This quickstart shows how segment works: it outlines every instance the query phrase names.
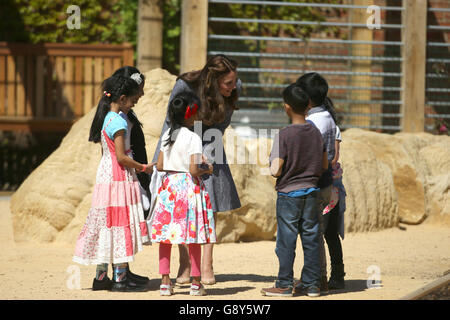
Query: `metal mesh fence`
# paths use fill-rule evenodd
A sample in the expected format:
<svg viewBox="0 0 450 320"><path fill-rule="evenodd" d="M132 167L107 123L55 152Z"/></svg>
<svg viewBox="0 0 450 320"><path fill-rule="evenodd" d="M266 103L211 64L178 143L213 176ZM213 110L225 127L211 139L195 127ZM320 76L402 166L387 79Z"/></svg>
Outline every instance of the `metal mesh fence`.
<svg viewBox="0 0 450 320"><path fill-rule="evenodd" d="M362 1L346 1L346 3L318 3L279 1L235 1L209 0L210 6L245 5L260 6L253 16L226 17L219 14L209 16L210 30L217 30L215 24L222 24L222 33L210 32L208 39L208 55L225 53L239 62L238 73L243 82L243 93L239 101L240 111L236 112L234 119L234 125L244 124L256 127L280 127L289 122L282 108L282 90L288 84L293 82L301 75L308 72L318 72L326 78L330 86L329 97L333 100L339 116L339 124L342 129L355 127L391 133L401 130L402 37L402 14L403 8L401 0L384 0L374 1L381 11L379 29L369 29L367 25L367 6L357 5ZM448 43L445 35L441 40L428 43L427 78L427 104L428 130L440 114L444 114L444 118L449 118L448 71ZM311 33L308 39L292 36L286 36L275 28L274 34L269 35L256 32L236 31L239 24L256 26L255 31L261 25L281 26L286 25L313 27L318 25L339 30L333 33L321 31ZM272 19L262 18L265 9L271 6L279 8L283 6L293 6L302 11L306 8L322 10L324 21L291 20L281 16ZM450 28L444 26L430 23L428 36L446 34ZM437 12L444 9L429 8L429 15ZM329 13L330 7L338 11L338 15ZM437 62L441 73L434 72ZM215 8L214 13L221 12Z"/></svg>
<svg viewBox="0 0 450 320"><path fill-rule="evenodd" d="M426 91L425 120L425 129L430 132L439 133L444 133L445 127L450 129L450 54L449 47L450 23L450 4L447 0L447 8L443 7L433 7L429 6L427 19L428 23L427 38Z"/></svg>

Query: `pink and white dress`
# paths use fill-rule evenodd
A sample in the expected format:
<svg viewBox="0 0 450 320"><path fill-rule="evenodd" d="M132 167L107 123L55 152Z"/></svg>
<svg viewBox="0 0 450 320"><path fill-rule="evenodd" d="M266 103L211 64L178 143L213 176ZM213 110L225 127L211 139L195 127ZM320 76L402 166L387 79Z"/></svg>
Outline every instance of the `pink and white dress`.
<svg viewBox="0 0 450 320"><path fill-rule="evenodd" d="M149 243L149 235L141 201L141 194L138 180L134 169L127 168L118 163L115 153L115 145L112 138L117 130L126 129L126 147L129 148L129 133L127 121L116 113L109 112L105 119L101 135L101 142L103 153L97 172L96 181L92 197L92 204L85 223L77 240L73 261L85 265L107 263L123 263L133 261L135 254L143 249L143 244ZM131 157L131 150L127 149L127 155ZM111 128L116 128L115 132L111 132Z"/></svg>

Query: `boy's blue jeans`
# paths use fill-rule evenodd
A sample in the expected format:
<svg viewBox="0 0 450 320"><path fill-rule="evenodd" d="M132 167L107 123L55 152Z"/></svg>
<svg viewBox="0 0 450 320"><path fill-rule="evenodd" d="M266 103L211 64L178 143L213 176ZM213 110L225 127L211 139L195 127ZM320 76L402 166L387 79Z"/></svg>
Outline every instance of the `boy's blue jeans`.
<svg viewBox="0 0 450 320"><path fill-rule="evenodd" d="M312 285L320 287L320 282L319 239L319 229L317 197L317 191L314 191L307 195L296 198L278 195L276 207L277 223L277 234L276 247L275 251L279 260L279 271L276 286L282 288L293 287L294 282L293 273L297 238L299 233L301 238L304 256L304 264L301 276L302 282L302 286L307 287Z"/></svg>

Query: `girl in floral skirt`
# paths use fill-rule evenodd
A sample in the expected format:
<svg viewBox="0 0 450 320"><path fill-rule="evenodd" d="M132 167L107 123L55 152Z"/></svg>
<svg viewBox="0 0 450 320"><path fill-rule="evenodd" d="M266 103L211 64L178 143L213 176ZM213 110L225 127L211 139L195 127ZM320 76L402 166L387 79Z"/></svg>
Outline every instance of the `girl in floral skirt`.
<svg viewBox="0 0 450 320"><path fill-rule="evenodd" d="M128 76L119 71L102 83L103 95L98 105L90 130L89 141L100 142L102 149L102 157L97 171L96 182L92 197L92 205L84 225L77 240L73 260L78 263L86 265L97 264L97 271L93 283L93 290L132 291L148 291L148 279L132 273L129 269L128 262L133 261L135 254L143 249L143 244L150 241L143 210L139 182L135 172L142 172L151 173L153 166L137 162L133 160L130 148L130 129L128 123L119 113L127 114L143 94L142 90L145 77L136 69L135 73ZM109 262L113 267L113 277L112 281L106 276Z"/></svg>
<svg viewBox="0 0 450 320"><path fill-rule="evenodd" d="M160 295L173 295L173 287L169 276L170 270L170 258L172 244L188 244L191 265L191 274L193 278L190 291L190 295L205 295L206 293L200 282L201 244L216 242L216 238L213 213L209 196L200 177L205 174L211 174L213 169L202 154L202 138L193 131L193 127L199 103L194 94L184 93L175 97L170 104L168 112L171 126L162 136L162 141L157 163L157 170L167 172L162 178L162 184L158 191L158 195L154 206L151 227L151 241L160 243L159 252L159 271L162 276L162 282L160 288Z"/></svg>

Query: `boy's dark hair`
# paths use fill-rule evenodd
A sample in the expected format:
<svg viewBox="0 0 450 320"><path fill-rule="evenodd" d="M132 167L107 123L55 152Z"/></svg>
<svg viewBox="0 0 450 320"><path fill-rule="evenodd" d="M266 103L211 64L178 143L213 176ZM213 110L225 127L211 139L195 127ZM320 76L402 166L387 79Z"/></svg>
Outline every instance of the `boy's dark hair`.
<svg viewBox="0 0 450 320"><path fill-rule="evenodd" d="M283 90L283 101L287 104L292 108L295 113L300 114L305 114L308 107L309 101L309 97L306 92L299 87L296 83L290 85Z"/></svg>
<svg viewBox="0 0 450 320"><path fill-rule="evenodd" d="M314 105L322 105L324 102L328 92L328 82L319 74L314 72L312 73L308 73L302 76L297 79L296 84L302 88L309 96Z"/></svg>
<svg viewBox="0 0 450 320"><path fill-rule="evenodd" d="M123 95L129 97L139 93L139 86L137 82L128 76L124 76L124 75L116 73L102 82L102 95L97 107L95 115L90 128L89 141L96 143L101 142L101 132L104 120L107 114L111 109L111 103L116 101Z"/></svg>
<svg viewBox="0 0 450 320"><path fill-rule="evenodd" d="M186 110L189 105L196 104L200 106L200 101L194 93L190 92L184 92L177 95L170 101L168 109L168 116L170 123L169 137L165 142L164 146L171 145L173 144L176 138L173 134L178 129L184 126L185 116Z"/></svg>
<svg viewBox="0 0 450 320"><path fill-rule="evenodd" d="M309 96L314 106L324 105L331 115L335 123L337 123L337 115L332 100L327 96L329 87L327 81L319 74L315 72L311 72L313 73L308 73L302 76L297 79L296 84L302 88Z"/></svg>

